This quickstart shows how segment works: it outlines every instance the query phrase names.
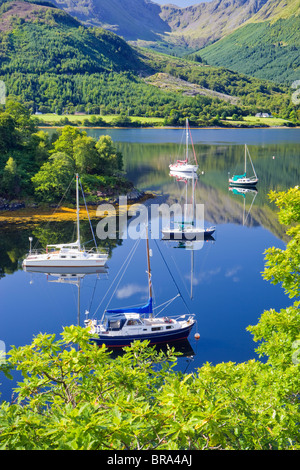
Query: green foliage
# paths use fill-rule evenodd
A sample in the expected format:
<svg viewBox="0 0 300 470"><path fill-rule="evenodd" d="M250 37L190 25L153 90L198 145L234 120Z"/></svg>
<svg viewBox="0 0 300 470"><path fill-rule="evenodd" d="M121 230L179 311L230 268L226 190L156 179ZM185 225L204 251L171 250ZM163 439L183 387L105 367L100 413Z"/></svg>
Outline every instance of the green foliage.
<svg viewBox="0 0 300 470"><path fill-rule="evenodd" d="M56 153L46 162L42 166L40 170L32 179L33 184L35 188L35 194L39 197L49 202L56 200L60 200L64 194L68 186L68 185L74 174L74 169L64 153Z"/></svg>
<svg viewBox="0 0 300 470"><path fill-rule="evenodd" d="M29 111L25 106L14 100L11 99L7 101L5 113L0 111L0 147L1 151L0 158L0 195L6 197L11 198L24 196L32 193L32 188L30 179L38 169L41 162L45 160L46 156L46 148L49 143L45 137L44 133L38 133L36 126L30 115Z"/></svg>
<svg viewBox="0 0 300 470"><path fill-rule="evenodd" d="M101 136L95 146L101 161L100 166L102 173L108 173L112 174L113 172L122 170L123 166L122 156L120 152L117 151L113 145L113 142L110 136Z"/></svg>
<svg viewBox="0 0 300 470"><path fill-rule="evenodd" d="M299 312L300 302L297 301L291 306L278 312L273 309L265 312L261 317L258 325L247 327L254 335L254 341L261 341L260 346L255 350L260 356L270 357L269 362L273 367L286 372L293 362L293 349L300 338L299 321ZM291 368L290 370L292 374L296 372ZM295 380L299 382L299 377Z"/></svg>
<svg viewBox="0 0 300 470"><path fill-rule="evenodd" d="M14 120L10 114L2 112L4 113L0 113L0 146L1 152L7 152L9 148L10 150L16 146L16 142L18 138L17 130L16 129Z"/></svg>
<svg viewBox="0 0 300 470"><path fill-rule="evenodd" d="M36 194L46 201L60 200L65 193L71 180L75 173L79 173L82 177L83 187L86 193L95 193L100 185L114 186L115 180L109 182L108 177L112 177L123 168L122 155L115 148L112 140L110 136L100 136L98 141L88 136L85 132L71 126L66 126L60 131L58 139L54 143L49 160L44 163L32 179ZM121 179L115 178L121 183Z"/></svg>
<svg viewBox="0 0 300 470"><path fill-rule="evenodd" d="M7 106L7 111L0 113L0 147L2 144L2 155L0 155L0 195L9 198L24 197L29 194L48 202L59 201L65 192L71 180L76 172L81 175L85 192L95 194L100 187L106 186L115 190L119 188L127 189L129 183L120 174L123 167L122 154L115 149L112 139L108 136L101 136L98 141L90 137L84 132L71 126L64 126L57 134L50 138L48 134L42 131L37 131L35 124L28 111L25 107L16 101L10 100ZM74 199L74 192L68 195Z"/></svg>
<svg viewBox="0 0 300 470"><path fill-rule="evenodd" d="M10 196L10 197L14 195L14 196L18 194L20 190L19 181L19 176L16 163L12 157L9 157L6 164L4 168L2 180L2 189L6 194Z"/></svg>
<svg viewBox="0 0 300 470"><path fill-rule="evenodd" d="M196 65L190 61L151 52L145 50L144 55L148 64L152 67L162 72L170 73L176 77L226 95L240 98L236 106L222 102L216 99L212 100L210 96L193 97L196 102L190 111L190 115L195 114L207 121L206 114L209 113L213 117L226 113L229 117L235 113L239 115L256 114L258 109L279 114L284 117L294 109L289 95L289 91L287 86L275 84L271 81L263 80L234 71L231 66L229 70L223 67L207 66ZM182 111L179 104L178 110Z"/></svg>
<svg viewBox="0 0 300 470"><path fill-rule="evenodd" d="M89 332L78 327L66 327L62 334L62 340L56 341L54 335L38 335L31 345L22 350L14 348L11 352L11 361L26 378L19 390L19 405L23 402L24 406L11 407L8 414L5 413L6 405L1 411L1 443L7 442L6 448L57 449L87 449L132 448L151 443L159 432L158 423L155 423L156 407L152 408L153 396L161 387L165 373L171 373L163 355L149 350L143 345L136 344L126 355L113 360L104 348L91 344ZM17 408L23 409L25 413L20 416L18 438L14 433L3 432ZM3 411L6 415L5 424L2 420ZM27 418L32 422L30 426L26 425ZM156 372L153 366L160 367ZM171 353L168 357L173 360Z"/></svg>
<svg viewBox="0 0 300 470"><path fill-rule="evenodd" d="M299 418L297 401L292 398L300 383L297 377L297 366L285 363L283 377L281 364L269 366L253 360L243 364L220 364L214 367L208 364L204 365L197 374L183 374L173 371L174 355L171 351L167 356L139 342L125 349L125 353L113 359L105 348L99 348L91 343L88 331L77 327L65 327L59 341L52 335L38 335L29 346L14 348L9 352L9 360L1 367L8 377L11 369L18 369L25 379L17 386L18 402L13 405L3 403L0 410L0 443L2 449L80 449L84 450L127 449L131 450L160 449L206 449L219 448L235 450L246 449L274 449L299 448L297 422Z"/></svg>
<svg viewBox="0 0 300 470"><path fill-rule="evenodd" d="M283 192L276 193L274 190L270 194L270 200L274 202L280 209L278 218L281 223L289 227L286 233L292 239L288 242L285 250L273 247L266 250L266 264L263 276L266 280L270 280L274 284L281 283L287 294L292 298L299 295L300 291L300 274L299 270L300 262L300 251L299 247L300 241L300 191L298 185L294 188L291 188L287 193Z"/></svg>

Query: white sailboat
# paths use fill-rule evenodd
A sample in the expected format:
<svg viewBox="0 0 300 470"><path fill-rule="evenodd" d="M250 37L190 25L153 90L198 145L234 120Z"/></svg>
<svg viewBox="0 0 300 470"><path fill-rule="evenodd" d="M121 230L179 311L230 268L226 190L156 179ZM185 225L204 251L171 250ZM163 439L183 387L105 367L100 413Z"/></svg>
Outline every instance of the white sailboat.
<svg viewBox="0 0 300 470"><path fill-rule="evenodd" d="M115 348L129 345L136 340L142 341L147 340L151 345L164 344L185 339L187 338L195 322L195 314L183 314L172 317L159 317L153 315L152 290L152 277L150 263L150 255L148 235L148 227L146 233L147 262L148 266L147 272L148 276L148 285L149 293L148 302L144 305L140 307L132 307L112 309L105 310L104 314L101 320L85 319L86 326L93 335L92 340L99 345L104 345ZM169 305L178 295L167 302Z"/></svg>
<svg viewBox="0 0 300 470"><path fill-rule="evenodd" d="M235 175L231 178L229 178L229 182L230 186L251 187L255 186L257 184L258 180L252 160L248 149L246 144L245 143L244 170L244 174L240 175ZM253 172L253 176L249 177L247 177L247 155L249 159L252 167Z"/></svg>
<svg viewBox="0 0 300 470"><path fill-rule="evenodd" d="M196 176L193 172L192 177L192 213L189 221L186 216L184 221L177 222L174 227L162 227L163 240L187 240L191 241L196 240L204 240L211 237L215 231L216 227L213 226L206 228L198 226L197 225L195 217L195 178L197 182ZM187 201L187 194L188 180L191 178L186 178L186 203ZM184 180L184 178L181 179Z"/></svg>
<svg viewBox="0 0 300 470"><path fill-rule="evenodd" d="M181 172L196 172L198 168L198 165L196 160L196 156L194 154L194 158L197 164L193 164L189 162L189 151L188 147L189 139L189 131L190 133L188 119L186 119L186 142L185 159L183 160L178 160L173 164L169 164L170 171Z"/></svg>
<svg viewBox="0 0 300 470"><path fill-rule="evenodd" d="M23 262L23 269L36 267L47 270L50 268L64 268L93 267L105 266L109 254L100 252L97 247L90 250L86 250L82 247L80 242L79 203L79 195L78 176L76 173L76 185L77 227L77 240L72 243L47 245L45 252L41 252L38 250L32 250L30 245L30 250ZM33 241L31 237L29 241Z"/></svg>

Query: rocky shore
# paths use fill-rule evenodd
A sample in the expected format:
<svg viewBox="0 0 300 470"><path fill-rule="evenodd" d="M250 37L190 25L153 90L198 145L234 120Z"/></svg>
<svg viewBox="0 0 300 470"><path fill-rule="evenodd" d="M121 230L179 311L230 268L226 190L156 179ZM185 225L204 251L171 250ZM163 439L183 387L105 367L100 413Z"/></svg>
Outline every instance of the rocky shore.
<svg viewBox="0 0 300 470"><path fill-rule="evenodd" d="M0 198L0 211L14 211L22 209L36 209L40 207L40 203L33 202L27 203L23 201L10 201L4 198ZM103 203L107 203L108 202L114 204L118 204L118 198L104 193L98 193L99 199L98 201L90 202L87 204L90 206L97 206ZM129 203L137 202L145 197L146 193L137 189L134 189L127 193L126 196ZM50 208L54 208L58 207L57 204L49 204L48 207ZM46 205L43 203L43 208Z"/></svg>
<svg viewBox="0 0 300 470"><path fill-rule="evenodd" d="M58 206L55 204L50 204L21 201L9 201L0 197L0 227L3 228L11 226L21 227L25 224L39 224L44 221L64 221L73 220L76 216L76 209L75 205L68 206ZM102 194L102 197L99 196L99 200L87 203L89 210L89 215L92 219L97 217L97 209L99 205L106 204L108 203L118 208L119 202L119 196L114 195L114 197ZM153 193L141 191L137 189L131 189L131 191L126 194L128 206L147 199L153 197ZM88 215L81 204L80 219L87 219Z"/></svg>
<svg viewBox="0 0 300 470"><path fill-rule="evenodd" d="M16 201L11 202L3 198L0 198L0 211L13 211L21 209L26 207L25 203Z"/></svg>

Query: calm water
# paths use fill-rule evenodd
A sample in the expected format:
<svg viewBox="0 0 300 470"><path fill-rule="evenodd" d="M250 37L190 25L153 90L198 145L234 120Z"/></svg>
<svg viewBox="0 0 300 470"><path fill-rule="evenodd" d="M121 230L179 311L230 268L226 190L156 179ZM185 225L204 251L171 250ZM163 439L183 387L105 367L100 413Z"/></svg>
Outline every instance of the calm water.
<svg viewBox="0 0 300 470"><path fill-rule="evenodd" d="M300 129L246 130L193 130L192 135L201 174L196 185L196 202L204 204L206 225L216 225L215 241L205 243L202 248L193 250L174 242L150 241L152 252L151 259L155 302L157 307L177 294L179 288L183 298L175 300L163 314L194 312L197 316L197 326L189 337L189 355L179 359L178 367L189 372L207 362L214 364L225 361L241 362L255 357L255 344L246 329L249 324L256 324L263 311L271 308L280 309L291 303L279 286L274 286L263 280L261 275L264 265L264 250L270 246L285 247L284 229L277 222L275 206L269 203L267 195L271 189L284 190L299 183ZM107 273L87 274L78 281L43 274L22 272L21 261L28 248L28 236L32 235L43 243L49 240L62 239L68 242L75 238L74 222L37 226L29 228L1 230L0 279L1 310L0 315L0 341L7 347L29 344L34 336L40 332L59 334L64 326L79 323L83 325L85 309L92 315L100 316L106 307L128 306L143 303L147 297L147 287L145 243L142 239L137 246L134 257L125 270L123 264L134 245L134 240L116 240L109 243L110 256ZM182 130L140 129L105 130L91 129L87 132L94 137L109 133L123 154L127 175L138 188L155 192L155 197L146 204L182 202L186 194L186 183L169 176L168 164L182 155ZM228 173L243 171L243 147L247 142L259 179L258 192L241 195L228 191ZM1 398L9 400L11 395L11 383L0 377ZM83 223L82 234L85 240L91 239L87 224ZM200 333L200 340L196 341L193 336L196 331ZM122 278L115 278L119 272Z"/></svg>

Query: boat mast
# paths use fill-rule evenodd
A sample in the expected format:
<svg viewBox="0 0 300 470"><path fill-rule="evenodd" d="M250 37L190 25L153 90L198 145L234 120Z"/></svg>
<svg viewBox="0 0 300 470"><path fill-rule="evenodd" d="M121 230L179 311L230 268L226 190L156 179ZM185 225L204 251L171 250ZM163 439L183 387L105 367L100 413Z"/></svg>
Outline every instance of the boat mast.
<svg viewBox="0 0 300 470"><path fill-rule="evenodd" d="M152 298L152 287L151 274L150 259L149 246L148 229L148 225L146 228L146 240L147 254L148 272L147 270L148 276L149 295L149 298ZM150 314L150 317L152 317L152 311Z"/></svg>
<svg viewBox="0 0 300 470"><path fill-rule="evenodd" d="M76 200L77 224L77 242L79 250L80 250L80 234L79 217L79 191L78 178L78 174L76 174Z"/></svg>
<svg viewBox="0 0 300 470"><path fill-rule="evenodd" d="M192 223L195 227L196 224L195 223L195 186L194 177L194 173L193 171L192 180Z"/></svg>
<svg viewBox="0 0 300 470"><path fill-rule="evenodd" d="M253 163L251 157L249 150L247 149L248 154L249 158L252 168L253 172L255 176L256 179L257 177Z"/></svg>
<svg viewBox="0 0 300 470"><path fill-rule="evenodd" d="M245 143L245 161L244 172L246 175L246 167L247 153L247 146Z"/></svg>
<svg viewBox="0 0 300 470"><path fill-rule="evenodd" d="M186 117L186 162L188 162L188 139L189 135L188 126L188 120Z"/></svg>

